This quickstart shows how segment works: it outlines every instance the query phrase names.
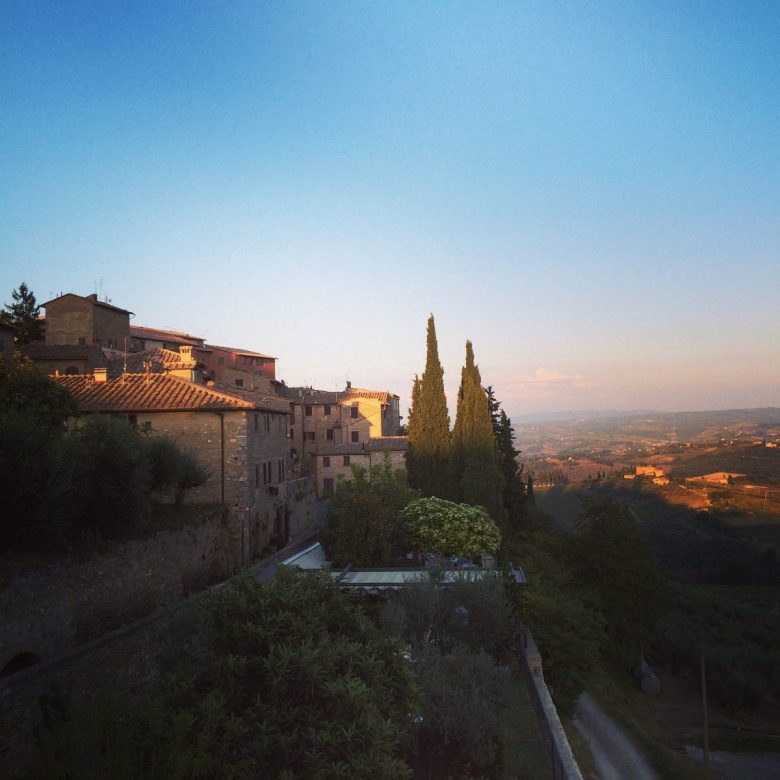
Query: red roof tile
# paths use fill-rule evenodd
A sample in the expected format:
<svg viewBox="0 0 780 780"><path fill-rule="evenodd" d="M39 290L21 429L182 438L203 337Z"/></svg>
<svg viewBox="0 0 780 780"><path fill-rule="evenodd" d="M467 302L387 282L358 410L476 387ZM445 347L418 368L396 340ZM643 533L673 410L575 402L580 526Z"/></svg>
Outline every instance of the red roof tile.
<svg viewBox="0 0 780 780"><path fill-rule="evenodd" d="M101 382L95 382L92 376L86 375L55 377L56 381L74 395L81 412L152 412L175 411L256 410L265 408L261 402L255 403L231 394L198 384L167 374L126 374L122 377Z"/></svg>

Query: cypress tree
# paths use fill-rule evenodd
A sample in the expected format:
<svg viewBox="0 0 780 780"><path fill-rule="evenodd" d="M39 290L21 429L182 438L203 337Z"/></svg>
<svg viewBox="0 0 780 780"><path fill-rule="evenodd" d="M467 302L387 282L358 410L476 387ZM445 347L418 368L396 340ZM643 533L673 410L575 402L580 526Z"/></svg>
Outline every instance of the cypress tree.
<svg viewBox="0 0 780 780"><path fill-rule="evenodd" d="M427 321L427 351L425 371L413 390L413 411L410 415L409 432L409 452L412 471L409 475L410 484L420 489L425 496L448 497L447 467L450 443L449 420L443 382L443 371L439 358L434 318L432 314Z"/></svg>
<svg viewBox="0 0 780 780"><path fill-rule="evenodd" d="M505 516L503 504L503 478L499 465L499 459L488 397L481 383L480 371L475 364L472 343L466 342L466 361L462 371L461 385L459 390L456 422L454 426L450 461L451 494L458 501L483 506L497 522L502 522Z"/></svg>
<svg viewBox="0 0 780 780"><path fill-rule="evenodd" d="M412 391L412 398L408 416L407 431L407 435L410 442L415 441L419 441L419 426L417 413L419 409L421 382L417 374L415 375ZM415 460L415 454L414 449L411 445L406 455L407 471L407 479L409 486L414 488L418 487L417 480L418 475Z"/></svg>

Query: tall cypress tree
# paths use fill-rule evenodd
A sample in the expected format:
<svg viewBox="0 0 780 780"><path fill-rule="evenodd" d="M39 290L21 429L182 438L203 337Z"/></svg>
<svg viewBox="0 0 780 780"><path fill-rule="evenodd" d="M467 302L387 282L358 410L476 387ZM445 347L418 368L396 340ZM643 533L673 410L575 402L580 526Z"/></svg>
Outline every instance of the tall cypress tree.
<svg viewBox="0 0 780 780"><path fill-rule="evenodd" d="M409 475L410 484L419 488L425 496L448 497L447 467L450 443L449 420L443 382L443 371L439 358L434 318L432 314L428 319L426 367L421 379L415 381L409 427L409 461L411 468Z"/></svg>
<svg viewBox="0 0 780 780"><path fill-rule="evenodd" d="M484 507L496 521L501 522L505 516L503 504L503 478L499 465L499 459L490 408L486 392L482 386L480 372L475 362L472 344L466 341L466 360L462 372L461 386L459 390L456 422L454 427L450 463L451 495L457 500Z"/></svg>
<svg viewBox="0 0 780 780"><path fill-rule="evenodd" d="M420 400L420 396L421 382L417 374L415 374L412 392L412 399L408 414L407 435L410 442L415 441L419 441L419 430L418 415ZM414 449L411 445L406 455L407 473L407 480L410 487L418 487L417 481L418 475L415 460L415 454Z"/></svg>

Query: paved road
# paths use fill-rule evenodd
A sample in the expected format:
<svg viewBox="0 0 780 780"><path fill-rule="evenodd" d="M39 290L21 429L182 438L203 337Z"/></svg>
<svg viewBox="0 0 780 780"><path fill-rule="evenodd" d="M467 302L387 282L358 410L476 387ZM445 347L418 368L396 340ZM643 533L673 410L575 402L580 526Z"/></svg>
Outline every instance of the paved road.
<svg viewBox="0 0 780 780"><path fill-rule="evenodd" d="M661 780L636 747L617 724L607 716L591 696L586 691L579 699L574 724L588 744L592 754L600 780Z"/></svg>
<svg viewBox="0 0 780 780"><path fill-rule="evenodd" d="M710 751L710 764L715 775L721 780L769 780L769 778L780 778L780 754L774 753L732 753L720 751ZM702 749L686 745L686 753L701 763L703 762Z"/></svg>

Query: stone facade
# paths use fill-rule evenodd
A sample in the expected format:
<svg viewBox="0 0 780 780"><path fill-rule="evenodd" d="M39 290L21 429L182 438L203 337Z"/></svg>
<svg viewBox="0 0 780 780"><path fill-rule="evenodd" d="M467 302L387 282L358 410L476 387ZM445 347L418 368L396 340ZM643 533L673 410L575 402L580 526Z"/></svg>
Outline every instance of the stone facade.
<svg viewBox="0 0 780 780"><path fill-rule="evenodd" d="M290 402L290 454L294 467L302 474L314 473L316 465L313 460L313 454L323 449L346 444L365 444L374 439L397 435L400 428L400 418L398 397L386 392L355 389L348 386L343 392L318 391L304 388L285 388L284 393Z"/></svg>
<svg viewBox="0 0 780 780"><path fill-rule="evenodd" d="M129 323L130 312L98 300L97 295L91 295L84 297L68 293L45 303L46 314L45 345L81 345L123 349L130 336Z"/></svg>
<svg viewBox="0 0 780 780"><path fill-rule="evenodd" d="M393 470L406 470L406 452L408 448L408 440L404 437L386 437L361 444L349 444L332 447L324 447L313 455L317 494L318 498L325 498L333 494L340 480L349 480L353 477L352 466L358 466L367 470L374 466L380 466L389 461Z"/></svg>

